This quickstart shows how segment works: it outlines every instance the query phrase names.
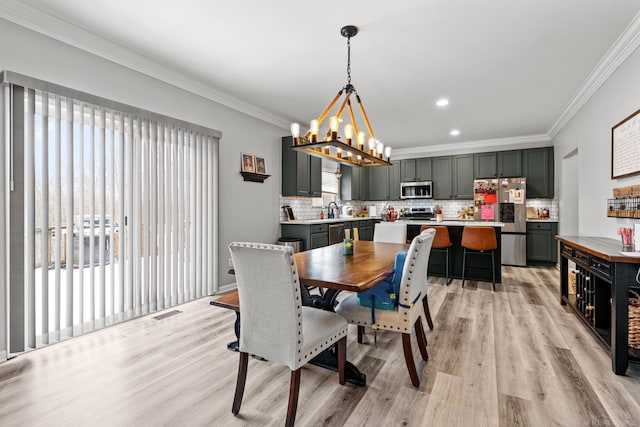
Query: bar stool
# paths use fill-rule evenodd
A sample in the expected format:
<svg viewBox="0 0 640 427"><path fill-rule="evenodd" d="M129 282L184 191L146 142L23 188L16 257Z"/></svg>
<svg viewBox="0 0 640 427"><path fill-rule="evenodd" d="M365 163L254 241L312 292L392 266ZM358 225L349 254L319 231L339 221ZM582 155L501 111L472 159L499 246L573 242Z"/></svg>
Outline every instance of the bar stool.
<svg viewBox="0 0 640 427"><path fill-rule="evenodd" d="M423 225L420 230L421 233L428 228L432 228L436 230L436 233L432 245L432 252L434 250L447 253L446 254L445 273L445 279L447 287L451 282L453 277L449 277L449 268L450 270L449 259L450 249L452 248L452 244L448 230L448 226L439 226Z"/></svg>
<svg viewBox="0 0 640 427"><path fill-rule="evenodd" d="M491 255L492 285L494 292L495 290L495 251L497 248L497 241L495 231L492 227L486 227L464 226L463 231L461 245L464 249L463 256L462 283L462 287L464 287L466 266L466 257L467 253L487 255Z"/></svg>

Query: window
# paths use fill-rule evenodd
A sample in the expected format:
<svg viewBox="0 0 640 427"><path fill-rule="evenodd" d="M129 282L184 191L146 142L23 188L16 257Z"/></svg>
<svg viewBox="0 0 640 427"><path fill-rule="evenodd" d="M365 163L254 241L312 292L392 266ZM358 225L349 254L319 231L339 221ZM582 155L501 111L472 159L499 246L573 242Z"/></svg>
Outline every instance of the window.
<svg viewBox="0 0 640 427"><path fill-rule="evenodd" d="M339 163L334 161L322 158L322 205L327 206L331 201L336 202L339 198L339 190L340 186L339 175L340 167Z"/></svg>
<svg viewBox="0 0 640 427"><path fill-rule="evenodd" d="M0 265L9 277L9 355L95 330L108 325L169 307L213 293L217 274L217 239L217 159L219 132L4 71L5 135L9 135L10 182L0 182L8 197L9 227L8 251L0 260Z"/></svg>

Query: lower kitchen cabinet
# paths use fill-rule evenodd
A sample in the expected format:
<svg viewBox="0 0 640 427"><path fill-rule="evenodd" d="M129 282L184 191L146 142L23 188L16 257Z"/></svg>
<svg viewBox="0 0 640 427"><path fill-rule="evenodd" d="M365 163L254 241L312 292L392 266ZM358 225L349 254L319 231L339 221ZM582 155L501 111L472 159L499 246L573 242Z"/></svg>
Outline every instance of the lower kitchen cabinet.
<svg viewBox="0 0 640 427"><path fill-rule="evenodd" d="M555 238L557 234L557 222L527 222L526 228L527 230L527 264L535 265L536 264L550 263L555 264L557 261L557 242Z"/></svg>
<svg viewBox="0 0 640 427"><path fill-rule="evenodd" d="M329 243L329 223L324 223L322 224L281 224L281 236L289 238L299 238L303 240L303 250L308 250L320 247L327 246Z"/></svg>
<svg viewBox="0 0 640 427"><path fill-rule="evenodd" d="M349 230L353 238L353 228L358 228L359 239L364 240L373 241L373 236L375 223L380 222L380 219L352 219L354 220L336 221L312 224L298 223L293 223L281 224L281 237L286 238L298 238L303 240L303 250L308 250L326 246L335 243L342 242L344 235L344 230Z"/></svg>

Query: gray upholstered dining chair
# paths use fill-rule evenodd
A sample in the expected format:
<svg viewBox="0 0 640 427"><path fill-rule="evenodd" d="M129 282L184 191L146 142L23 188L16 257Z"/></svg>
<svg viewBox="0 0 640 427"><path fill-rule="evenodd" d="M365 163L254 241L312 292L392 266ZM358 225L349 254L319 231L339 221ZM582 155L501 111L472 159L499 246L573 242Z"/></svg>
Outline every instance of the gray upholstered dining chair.
<svg viewBox="0 0 640 427"><path fill-rule="evenodd" d="M376 310L376 325L378 329L400 332L402 336L404 355L412 385L419 387L419 379L416 368L411 347L411 330L414 325L419 349L423 360L428 361L427 342L422 323L421 315L423 311L428 312L427 287L427 271L430 252L435 233L434 229L428 229L413 239L407 254L401 281L397 307L393 310ZM358 305L357 295L351 295L340 302L336 308L336 312L341 315L350 323L359 327L372 326L372 312L370 307ZM418 304L421 300L423 304Z"/></svg>
<svg viewBox="0 0 640 427"><path fill-rule="evenodd" d="M239 413L246 380L249 354L259 356L269 361L288 366L292 370L286 422L287 426L294 425L299 391L301 367L322 351L337 343L339 383L345 384L346 343L347 323L341 316L328 311L302 306L299 277L292 247L267 244L234 242L229 247L235 271L239 296L241 324L239 342L240 357L236 388L232 411L234 415Z"/></svg>

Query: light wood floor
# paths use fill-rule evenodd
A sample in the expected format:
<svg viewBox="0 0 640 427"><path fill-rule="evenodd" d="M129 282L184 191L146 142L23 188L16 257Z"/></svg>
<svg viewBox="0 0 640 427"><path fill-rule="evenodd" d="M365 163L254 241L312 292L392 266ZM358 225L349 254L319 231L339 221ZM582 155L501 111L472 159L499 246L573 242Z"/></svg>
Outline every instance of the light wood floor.
<svg viewBox="0 0 640 427"><path fill-rule="evenodd" d="M464 290L456 279L448 288L436 277L428 294L436 329L427 332L430 360L419 365L421 387L411 387L402 353L401 340L397 334L379 333L376 347L369 331L362 346L355 342L356 328L350 330L347 357L368 375L367 387L339 386L336 374L313 366L303 368L297 424L301 426L395 426L640 426L640 365L632 364L625 378L613 374L608 356L574 315L564 311L558 301L558 272L552 268L503 268L503 283L492 293L490 283L468 282ZM26 354L0 365L0 426L259 426L284 424L289 376L288 369L250 358L247 385L239 417L231 416L231 406L239 355L226 350L226 343L233 340L234 313L208 305L210 297L177 307L182 312L159 321L149 316ZM414 356L419 359L414 339Z"/></svg>

